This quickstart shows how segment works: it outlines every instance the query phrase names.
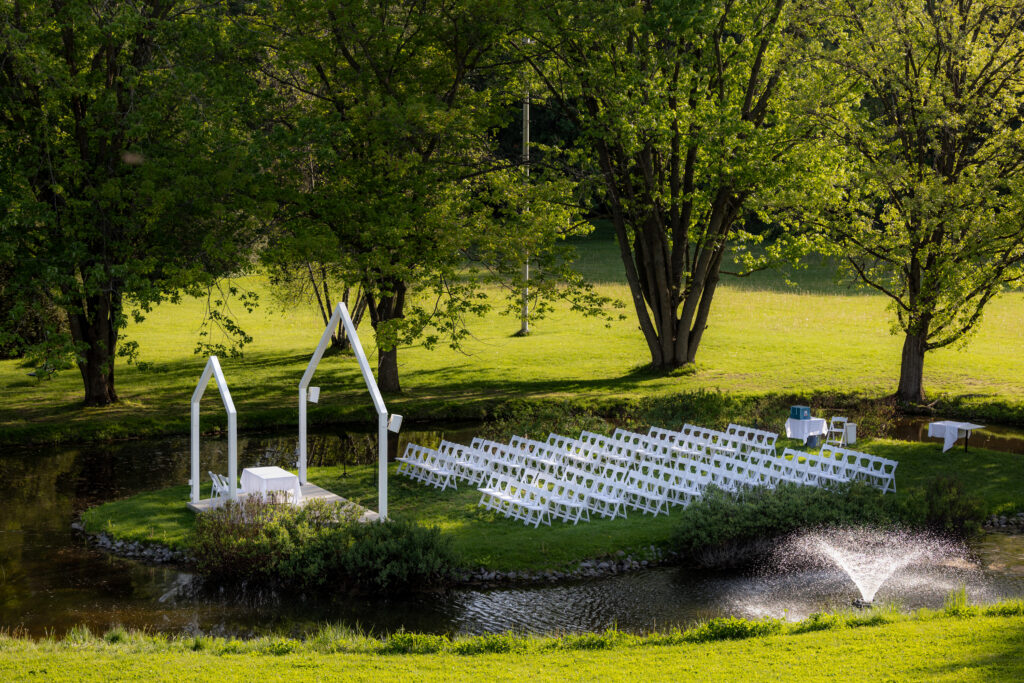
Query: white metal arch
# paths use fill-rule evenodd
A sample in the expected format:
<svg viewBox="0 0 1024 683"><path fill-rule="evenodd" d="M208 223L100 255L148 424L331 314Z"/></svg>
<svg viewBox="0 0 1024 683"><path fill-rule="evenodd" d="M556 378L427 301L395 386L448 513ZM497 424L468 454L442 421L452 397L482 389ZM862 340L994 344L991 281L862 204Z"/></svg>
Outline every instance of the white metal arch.
<svg viewBox="0 0 1024 683"><path fill-rule="evenodd" d="M388 511L387 480L387 433L390 427L391 431L397 432L401 424L401 415L394 415L391 426L387 410L348 311L344 303L338 302L307 367L299 383L299 445L298 476L301 484L307 484L306 468L307 452L307 407L309 385L327 347L333 331L338 324L343 324L360 368L365 384L378 415L378 447L379 457L378 470L379 504L378 514L381 519L387 518Z"/></svg>
<svg viewBox="0 0 1024 683"><path fill-rule="evenodd" d="M228 386L217 357L210 356L191 399L191 500L194 505L200 501L199 439L200 433L199 417L200 401L212 376L215 380L228 417L228 460L229 500L237 500L237 413Z"/></svg>

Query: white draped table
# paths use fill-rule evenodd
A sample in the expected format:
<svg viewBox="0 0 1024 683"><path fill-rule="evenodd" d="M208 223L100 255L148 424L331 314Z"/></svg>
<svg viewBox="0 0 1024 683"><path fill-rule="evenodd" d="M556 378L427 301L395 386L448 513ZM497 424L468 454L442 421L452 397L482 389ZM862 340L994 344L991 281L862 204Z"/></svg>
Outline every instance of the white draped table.
<svg viewBox="0 0 1024 683"><path fill-rule="evenodd" d="M975 430L984 428L984 426L971 423L952 421L940 421L929 423L928 430L928 437L943 438L943 452L949 451L961 436L965 436L965 450L967 449L970 433Z"/></svg>
<svg viewBox="0 0 1024 683"><path fill-rule="evenodd" d="M822 418L811 418L805 420L787 419L785 426L786 434L787 438L792 438L801 440L806 444L808 437L816 435L821 436L826 436L828 432L828 424L826 420Z"/></svg>
<svg viewBox="0 0 1024 683"><path fill-rule="evenodd" d="M293 497L292 501L296 504L302 501L301 487L297 476L279 467L271 466L269 467L261 467L245 468L241 475L241 488L244 493L251 494L259 494L264 496L272 491L279 491L292 492Z"/></svg>

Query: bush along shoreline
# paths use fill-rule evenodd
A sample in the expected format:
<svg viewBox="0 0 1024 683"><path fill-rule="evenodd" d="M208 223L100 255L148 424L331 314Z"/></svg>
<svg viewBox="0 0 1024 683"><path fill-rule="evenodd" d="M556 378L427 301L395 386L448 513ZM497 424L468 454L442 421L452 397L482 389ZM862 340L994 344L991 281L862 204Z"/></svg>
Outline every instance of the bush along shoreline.
<svg viewBox="0 0 1024 683"><path fill-rule="evenodd" d="M538 584L606 577L663 566L678 565L678 555L674 552L652 545L647 547L628 551L620 550L611 555L582 559L569 568L551 568L532 571L526 570L502 570L485 567L467 568L459 566L452 571L446 582L446 587L465 586L496 586L512 584ZM158 543L118 539L105 532L92 532L85 530L80 521L72 523L72 529L78 533L89 546L108 554L152 565L177 565L195 569L197 565L196 557L187 552Z"/></svg>
<svg viewBox="0 0 1024 683"><path fill-rule="evenodd" d="M958 480L937 476L922 493L900 498L886 495L866 484L855 482L834 487L820 488L783 484L774 489L756 488L733 494L711 487L703 497L682 511L670 544L682 564L707 569L739 569L752 567L767 559L775 546L786 536L801 529L862 526L926 530L936 534L967 540L981 533L985 514L980 503L966 493Z"/></svg>
<svg viewBox="0 0 1024 683"><path fill-rule="evenodd" d="M148 563L186 564L211 583L257 584L298 591L314 589L326 583L344 586L355 592L387 590L435 590L462 585L533 584L604 577L666 565L719 570L747 569L765 560L780 541L796 530L867 525L879 528L919 529L965 539L979 533L986 518L979 504L966 495L957 481L938 477L920 494L898 499L863 484L851 484L829 489L783 485L775 489L750 489L734 495L711 487L702 499L679 511L673 534L667 547L656 545L618 550L606 556L579 560L571 565L533 570L506 570L466 566L452 549L452 536L401 519L374 524L359 524L356 509L314 501L301 508L270 503L252 497L199 516L182 550L155 544L114 539L106 532L84 533L94 548Z"/></svg>
<svg viewBox="0 0 1024 683"><path fill-rule="evenodd" d="M892 396L834 392L738 394L700 388L669 395L636 397L606 396L575 396L477 399L466 401L394 397L392 409L408 416L406 430L417 423L432 425L473 421L507 432L508 427L527 432L531 425L604 423L619 426L659 424L668 427L682 423L681 415L693 423L722 427L731 422L778 429L790 405L808 405L814 413L842 413L858 424L861 435L887 436L888 426L896 417L909 416L981 421L989 425L1024 426L1024 406L998 401L979 402L967 397L940 397L927 406L897 403ZM0 445L19 446L95 443L188 434L188 412L172 416L124 413L121 407L108 419L99 414L87 423L60 421L38 421L31 425L7 425L0 429ZM310 429L372 425L374 416L363 407L321 405L310 409L308 416ZM250 410L240 426L243 435L297 429L293 410L277 408ZM222 429L217 418L205 415L201 417L203 434L218 434Z"/></svg>

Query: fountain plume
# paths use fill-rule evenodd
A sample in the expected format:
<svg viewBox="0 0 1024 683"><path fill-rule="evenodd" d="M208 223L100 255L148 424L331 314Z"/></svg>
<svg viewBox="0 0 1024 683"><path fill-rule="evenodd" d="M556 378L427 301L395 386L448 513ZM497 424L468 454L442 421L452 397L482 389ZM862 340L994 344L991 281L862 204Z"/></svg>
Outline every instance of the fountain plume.
<svg viewBox="0 0 1024 683"><path fill-rule="evenodd" d="M925 532L912 532L904 530L882 530L869 527L812 530L797 535L784 545L784 552L790 562L799 557L824 567L834 567L842 571L856 587L861 595L857 606L870 605L881 587L908 566L945 562L964 555L965 549L961 545Z"/></svg>

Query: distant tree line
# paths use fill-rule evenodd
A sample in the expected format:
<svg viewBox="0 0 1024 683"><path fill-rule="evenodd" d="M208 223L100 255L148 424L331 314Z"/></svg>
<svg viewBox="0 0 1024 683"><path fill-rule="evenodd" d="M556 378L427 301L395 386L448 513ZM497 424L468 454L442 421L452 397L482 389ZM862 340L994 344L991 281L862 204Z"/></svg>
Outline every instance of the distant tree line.
<svg viewBox="0 0 1024 683"><path fill-rule="evenodd" d="M115 358L137 352L122 330L162 301L204 295L210 303L208 322L229 334L225 344L203 336L198 351L229 351L248 338L222 305L232 296L254 306L251 294L219 287L223 278L259 264L279 290L312 298L326 319L334 302L345 301L374 327L381 388L399 391L398 348L413 341L458 345L468 332L466 320L491 306L480 288L495 281L507 288L511 307L527 285L521 274L525 258L531 263L530 295L541 314L559 296L588 314L603 314L610 304L569 269L564 237L587 232L587 217L604 214L613 224L637 320L655 367L667 371L695 361L722 274L746 275L818 250L839 256L851 275L888 296L904 343L898 396L922 402L924 353L968 338L994 295L1020 281L1024 259L1024 0L972 3L920 0L553 0L506 3L489 0L278 0L98 2L94 0L26 0L0 5L0 316L0 352L71 358L81 373L87 405L116 402ZM524 90L556 127L530 157L528 175L513 133Z"/></svg>

